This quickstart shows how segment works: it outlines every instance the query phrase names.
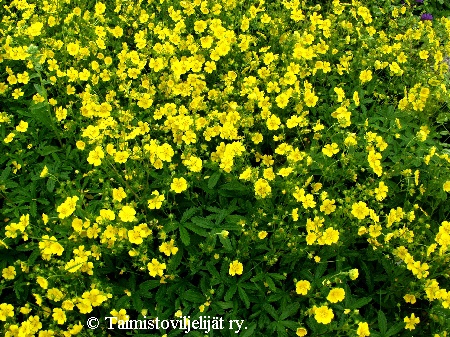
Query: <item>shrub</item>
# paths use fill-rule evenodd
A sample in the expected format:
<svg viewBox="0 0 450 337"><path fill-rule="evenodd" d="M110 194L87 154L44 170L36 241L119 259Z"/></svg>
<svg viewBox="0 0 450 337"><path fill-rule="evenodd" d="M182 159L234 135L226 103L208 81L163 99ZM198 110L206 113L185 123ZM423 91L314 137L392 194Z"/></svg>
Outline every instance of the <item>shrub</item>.
<svg viewBox="0 0 450 337"><path fill-rule="evenodd" d="M184 319L209 321L210 329L192 327L191 336L309 335L376 336L445 335L449 328L449 223L450 156L441 137L448 114L448 67L443 58L449 54L450 19L423 17L417 6L393 1L312 4L308 1L258 2L216 1L140 2L29 1L16 0L2 6L0 65L1 124L0 191L4 221L1 235L0 319L5 336L101 335L131 333L152 336L183 336ZM95 332L88 327L100 324Z"/></svg>

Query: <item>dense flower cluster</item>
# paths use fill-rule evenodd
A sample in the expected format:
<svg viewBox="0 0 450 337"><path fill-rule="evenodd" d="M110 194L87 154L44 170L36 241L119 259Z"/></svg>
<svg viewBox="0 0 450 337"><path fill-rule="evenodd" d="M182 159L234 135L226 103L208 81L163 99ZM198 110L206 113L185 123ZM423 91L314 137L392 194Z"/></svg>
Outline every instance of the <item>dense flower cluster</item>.
<svg viewBox="0 0 450 337"><path fill-rule="evenodd" d="M437 119L448 113L450 77L444 57L450 53L450 19L419 13L413 1L376 3L362 0L322 2L291 0L242 2L234 0L133 1L12 0L0 8L0 107L1 155L0 192L5 226L0 229L1 280L0 332L7 336L82 335L85 314L115 317L111 324L127 320L130 313L152 319L199 315L243 317L257 335L294 333L298 336L343 333L360 337L386 333L386 315L391 336L410 329L422 335L445 336L450 299L449 263L450 235L448 196L450 189L450 152L439 143Z"/></svg>

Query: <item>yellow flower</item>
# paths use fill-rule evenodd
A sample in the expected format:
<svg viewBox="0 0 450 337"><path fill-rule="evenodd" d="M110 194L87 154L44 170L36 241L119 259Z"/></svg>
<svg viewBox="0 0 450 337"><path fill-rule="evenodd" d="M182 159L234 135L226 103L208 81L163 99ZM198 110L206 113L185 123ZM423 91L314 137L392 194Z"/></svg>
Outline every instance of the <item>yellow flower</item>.
<svg viewBox="0 0 450 337"><path fill-rule="evenodd" d="M264 179L260 178L255 182L254 187L255 191L255 195L260 196L263 198L264 198L269 194L271 193L271 188L268 182Z"/></svg>
<svg viewBox="0 0 450 337"><path fill-rule="evenodd" d="M101 147L99 146L97 146L94 150L90 151L87 160L89 163L94 165L95 166L99 166L101 163L101 159L105 158L104 157L104 153Z"/></svg>
<svg viewBox="0 0 450 337"><path fill-rule="evenodd" d="M67 50L70 55L72 56L76 56L79 52L79 45L75 43L69 43L67 46Z"/></svg>
<svg viewBox="0 0 450 337"><path fill-rule="evenodd" d="M272 114L269 118L266 123L269 130L278 130L281 123L281 122L280 118L275 115Z"/></svg>
<svg viewBox="0 0 450 337"><path fill-rule="evenodd" d="M237 274L238 275L242 275L243 269L243 264L241 263L237 260L236 260L231 263L230 262L229 271L229 275L234 276Z"/></svg>
<svg viewBox="0 0 450 337"><path fill-rule="evenodd" d="M172 183L171 184L171 190L175 192L176 193L180 193L186 190L187 188L187 182L183 177L181 178L174 178Z"/></svg>
<svg viewBox="0 0 450 337"><path fill-rule="evenodd" d="M425 60L427 60L429 56L429 52L426 50L421 50L419 53L419 55L420 59Z"/></svg>
<svg viewBox="0 0 450 337"><path fill-rule="evenodd" d="M379 181L379 186L376 188L375 189L376 198L378 201L382 201L387 196L388 188L382 180L380 183Z"/></svg>
<svg viewBox="0 0 450 337"><path fill-rule="evenodd" d="M296 283L296 293L302 295L306 295L309 290L311 289L311 285L309 281L305 280L301 280Z"/></svg>
<svg viewBox="0 0 450 337"><path fill-rule="evenodd" d="M360 79L362 83L364 83L370 81L372 78L372 71L370 70L363 70L360 75Z"/></svg>
<svg viewBox="0 0 450 337"><path fill-rule="evenodd" d="M155 277L156 275L161 276L163 276L164 272L164 271L166 268L166 264L164 263L159 263L156 259L152 259L152 261L148 263L147 267L148 267L149 272L150 276Z"/></svg>
<svg viewBox="0 0 450 337"><path fill-rule="evenodd" d="M353 94L353 100L356 106L359 106L360 102L359 95L357 91L356 90Z"/></svg>
<svg viewBox="0 0 450 337"><path fill-rule="evenodd" d="M64 219L70 216L75 210L75 208L69 206L69 205L66 201L57 207L58 216L60 219Z"/></svg>
<svg viewBox="0 0 450 337"><path fill-rule="evenodd" d="M43 170L41 171L40 176L41 178L46 177L48 173L48 169L47 166L44 166Z"/></svg>
<svg viewBox="0 0 450 337"><path fill-rule="evenodd" d="M302 337L306 336L307 334L307 330L305 328L301 327L299 328L297 328L296 333L297 336Z"/></svg>
<svg viewBox="0 0 450 337"><path fill-rule="evenodd" d="M91 304L89 300L84 298L82 299L80 299L76 306L77 306L81 314L86 314L92 312L93 309Z"/></svg>
<svg viewBox="0 0 450 337"><path fill-rule="evenodd" d="M64 324L66 321L66 316L64 312L61 308L54 308L53 311L53 316L52 314L53 319L58 323L56 324Z"/></svg>
<svg viewBox="0 0 450 337"><path fill-rule="evenodd" d="M403 297L406 303L410 303L412 304L416 303L416 299L414 295L408 294L407 294Z"/></svg>
<svg viewBox="0 0 450 337"><path fill-rule="evenodd" d="M10 304L5 303L1 303L0 306L0 320L2 321L6 321L7 317L14 317L14 307Z"/></svg>
<svg viewBox="0 0 450 337"><path fill-rule="evenodd" d="M105 12L106 6L102 2L98 2L97 4L96 2L95 9L95 14L97 15L101 15Z"/></svg>
<svg viewBox="0 0 450 337"><path fill-rule="evenodd" d="M359 201L361 202L355 203L353 204L351 214L355 216L357 218L361 220L362 220L367 216L369 215L370 211L365 202Z"/></svg>
<svg viewBox="0 0 450 337"><path fill-rule="evenodd" d="M4 142L6 143L10 143L13 139L15 135L14 133L10 133L7 135L8 136L4 138Z"/></svg>
<svg viewBox="0 0 450 337"><path fill-rule="evenodd" d="M12 94L12 95L14 99L17 99L25 94L24 93L20 88L16 89L15 89Z"/></svg>
<svg viewBox="0 0 450 337"><path fill-rule="evenodd" d="M165 199L164 195L160 195L158 191L157 192L156 190L152 192L153 198L148 200L148 207L151 209L160 209L162 205L162 203Z"/></svg>
<svg viewBox="0 0 450 337"><path fill-rule="evenodd" d="M359 322L357 331L358 337L365 337L370 336L370 332L369 330L368 323L366 322Z"/></svg>
<svg viewBox="0 0 450 337"><path fill-rule="evenodd" d="M327 297L327 300L332 303L337 303L341 301L345 298L345 290L342 288L333 288L335 289L331 289Z"/></svg>
<svg viewBox="0 0 450 337"><path fill-rule="evenodd" d="M407 329L411 330L415 329L415 325L421 322L420 321L420 320L417 316L416 318L414 313L412 313L410 317L406 317L405 316L404 321L406 324L405 329Z"/></svg>
<svg viewBox="0 0 450 337"><path fill-rule="evenodd" d="M298 221L299 216L298 215L298 208L294 208L292 211L291 216L292 214L293 221Z"/></svg>
<svg viewBox="0 0 450 337"><path fill-rule="evenodd" d="M118 215L120 219L124 222L131 222L135 220L136 219L135 216L136 212L133 207L129 206L123 206Z"/></svg>
<svg viewBox="0 0 450 337"><path fill-rule="evenodd" d="M126 194L123 188L121 187L117 188L119 189L114 188L112 193L113 199L119 202L121 202L126 196Z"/></svg>
<svg viewBox="0 0 450 337"><path fill-rule="evenodd" d="M293 170L293 168L289 167L287 168L282 168L278 171L277 175L279 175L283 177L287 177Z"/></svg>
<svg viewBox="0 0 450 337"><path fill-rule="evenodd" d="M84 150L85 146L85 142L81 141L77 141L76 144L76 145L79 150Z"/></svg>
<svg viewBox="0 0 450 337"><path fill-rule="evenodd" d="M46 289L48 288L48 282L44 277L38 276L36 280L38 284L39 284L41 288Z"/></svg>
<svg viewBox="0 0 450 337"><path fill-rule="evenodd" d="M114 309L110 313L112 316L111 323L116 325L119 320L125 321L128 321L129 319L125 309L121 309L118 311Z"/></svg>
<svg viewBox="0 0 450 337"><path fill-rule="evenodd" d="M20 121L19 125L16 126L16 131L21 132L26 132L28 128L28 123L24 121Z"/></svg>
<svg viewBox="0 0 450 337"><path fill-rule="evenodd" d="M30 313L32 309L30 307L28 303L26 304L24 304L26 305L20 308L20 313L24 314L25 315L29 314Z"/></svg>
<svg viewBox="0 0 450 337"><path fill-rule="evenodd" d="M334 206L335 201L334 199L330 200L329 199L325 199L320 207L320 211L324 212L327 216L328 215L334 212L336 208L335 204Z"/></svg>
<svg viewBox="0 0 450 337"><path fill-rule="evenodd" d="M119 151L115 153L114 158L115 162L120 163L125 163L127 160L129 156L129 153L126 151Z"/></svg>
<svg viewBox="0 0 450 337"><path fill-rule="evenodd" d="M8 267L3 269L2 272L2 276L7 280L11 280L15 278L16 272L14 266L10 266Z"/></svg>
<svg viewBox="0 0 450 337"><path fill-rule="evenodd" d="M356 280L358 278L359 274L359 273L358 269L351 269L349 272L349 276L351 280Z"/></svg>
<svg viewBox="0 0 450 337"><path fill-rule="evenodd" d="M322 151L326 156L331 157L335 154L339 152L339 149L337 144L335 143L331 143L333 144L328 144L323 147L322 150Z"/></svg>
<svg viewBox="0 0 450 337"><path fill-rule="evenodd" d="M128 230L127 234L128 236L128 240L132 243L139 245L143 243L143 240L140 234L139 230L134 229L132 230Z"/></svg>
<svg viewBox="0 0 450 337"><path fill-rule="evenodd" d="M43 27L43 23L39 22L34 22L36 23L31 24L29 28L27 30L27 34L28 34L34 37L39 36Z"/></svg>
<svg viewBox="0 0 450 337"><path fill-rule="evenodd" d="M314 311L314 317L318 323L327 324L329 324L332 320L334 318L334 314L331 308L329 308L326 306L321 306Z"/></svg>
<svg viewBox="0 0 450 337"><path fill-rule="evenodd" d="M163 253L167 256L174 255L178 252L178 248L174 246L174 241L172 238L171 241L169 243L165 242L160 245L159 250L159 251Z"/></svg>
<svg viewBox="0 0 450 337"><path fill-rule="evenodd" d="M446 192L450 192L450 180L446 181L443 185L443 190Z"/></svg>
<svg viewBox="0 0 450 337"><path fill-rule="evenodd" d="M260 231L258 234L259 239L261 239L261 240L265 238L266 238L267 234L268 235L267 231Z"/></svg>
<svg viewBox="0 0 450 337"><path fill-rule="evenodd" d="M339 239L339 231L334 229L334 228L329 227L331 228L327 228L326 230L320 238L318 243L322 245L324 244L329 245L334 244L332 243L337 243Z"/></svg>
<svg viewBox="0 0 450 337"><path fill-rule="evenodd" d="M249 180L251 178L251 174L252 174L251 168L246 168L246 170L245 170L240 174L239 179L244 180Z"/></svg>

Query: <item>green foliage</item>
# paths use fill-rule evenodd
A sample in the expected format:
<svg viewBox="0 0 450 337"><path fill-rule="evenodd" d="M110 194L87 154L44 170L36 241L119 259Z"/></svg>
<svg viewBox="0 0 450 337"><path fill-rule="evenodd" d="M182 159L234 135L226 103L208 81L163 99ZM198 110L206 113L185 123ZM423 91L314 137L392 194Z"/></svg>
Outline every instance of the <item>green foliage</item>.
<svg viewBox="0 0 450 337"><path fill-rule="evenodd" d="M423 4L395 1L324 2L184 1L109 2L63 1L0 1L0 205L3 225L0 229L0 332L7 336L93 335L182 336L187 332L177 326L188 316L191 323L205 319L221 326L205 330L192 328L188 336L369 336L444 336L450 329L450 275L448 271L450 239L450 212L449 87L450 20L444 17L449 9L447 2L426 0ZM128 316L132 325L167 320L171 327L118 329ZM88 328L88 317L97 317L101 324L95 331ZM420 20L423 13L433 13L433 20Z"/></svg>

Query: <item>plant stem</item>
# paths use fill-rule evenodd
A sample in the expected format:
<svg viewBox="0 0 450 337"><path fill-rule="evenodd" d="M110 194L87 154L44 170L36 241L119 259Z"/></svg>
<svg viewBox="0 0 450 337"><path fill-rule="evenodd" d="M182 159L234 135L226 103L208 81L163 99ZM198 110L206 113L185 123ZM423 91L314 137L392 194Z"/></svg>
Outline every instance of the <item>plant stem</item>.
<svg viewBox="0 0 450 337"><path fill-rule="evenodd" d="M39 70L37 70L38 75L39 77L42 90L46 104L47 108L48 116L50 120L50 124L56 136L61 147L63 147L61 139L57 129L53 121L51 112L50 107L50 105L48 101L48 97L47 92L45 88L41 74Z"/></svg>

